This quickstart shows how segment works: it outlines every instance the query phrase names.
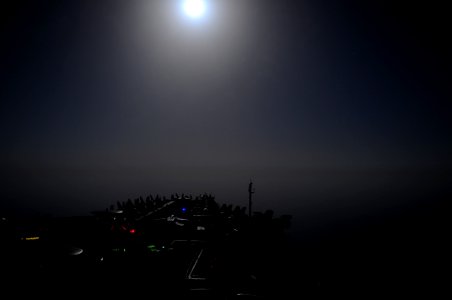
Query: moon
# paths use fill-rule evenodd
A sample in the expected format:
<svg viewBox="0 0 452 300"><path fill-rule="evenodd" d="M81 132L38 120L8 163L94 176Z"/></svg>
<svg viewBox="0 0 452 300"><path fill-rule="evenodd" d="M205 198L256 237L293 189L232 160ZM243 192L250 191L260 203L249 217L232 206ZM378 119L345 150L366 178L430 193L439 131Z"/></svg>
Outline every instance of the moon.
<svg viewBox="0 0 452 300"><path fill-rule="evenodd" d="M204 0L185 0L182 5L185 15L193 19L198 19L202 17L205 14L206 10L206 4Z"/></svg>

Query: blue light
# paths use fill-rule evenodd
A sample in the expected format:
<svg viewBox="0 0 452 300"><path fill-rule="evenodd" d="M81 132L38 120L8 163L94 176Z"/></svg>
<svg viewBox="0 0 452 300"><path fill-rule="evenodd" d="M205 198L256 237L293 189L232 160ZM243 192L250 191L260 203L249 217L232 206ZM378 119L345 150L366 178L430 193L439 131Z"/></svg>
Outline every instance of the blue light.
<svg viewBox="0 0 452 300"><path fill-rule="evenodd" d="M183 207L181 209L183 213L184 211L184 214L187 210L187 208Z"/></svg>

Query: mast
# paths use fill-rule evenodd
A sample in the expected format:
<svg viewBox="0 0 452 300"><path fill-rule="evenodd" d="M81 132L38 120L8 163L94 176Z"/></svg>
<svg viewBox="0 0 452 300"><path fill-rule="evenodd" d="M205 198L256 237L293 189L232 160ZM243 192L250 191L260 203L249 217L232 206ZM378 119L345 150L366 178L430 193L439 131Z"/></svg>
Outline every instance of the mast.
<svg viewBox="0 0 452 300"><path fill-rule="evenodd" d="M252 194L256 193L255 192L255 189L253 188L253 184L250 178L250 182L248 187L249 199L249 206L248 210L249 216L250 218L252 215Z"/></svg>

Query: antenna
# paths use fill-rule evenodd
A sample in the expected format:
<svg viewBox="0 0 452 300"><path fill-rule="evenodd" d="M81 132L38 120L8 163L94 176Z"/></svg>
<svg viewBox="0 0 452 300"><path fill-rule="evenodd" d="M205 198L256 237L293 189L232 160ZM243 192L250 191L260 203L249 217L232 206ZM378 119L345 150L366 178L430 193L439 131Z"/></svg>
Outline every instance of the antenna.
<svg viewBox="0 0 452 300"><path fill-rule="evenodd" d="M248 208L249 217L253 216L252 215L252 194L256 193L255 192L255 189L253 187L253 183L251 179L250 178L250 182L248 187L249 199L249 210Z"/></svg>

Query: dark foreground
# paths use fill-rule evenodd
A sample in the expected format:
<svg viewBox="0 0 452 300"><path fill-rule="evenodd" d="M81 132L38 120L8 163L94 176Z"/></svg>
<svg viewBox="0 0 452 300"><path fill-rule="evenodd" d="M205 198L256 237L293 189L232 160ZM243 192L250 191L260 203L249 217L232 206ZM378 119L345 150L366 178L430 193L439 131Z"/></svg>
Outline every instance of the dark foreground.
<svg viewBox="0 0 452 300"><path fill-rule="evenodd" d="M145 297L151 299L318 299L345 296L361 298L424 295L431 297L443 293L448 285L444 276L447 238L446 229L446 212L437 208L385 219L385 223L360 222L327 228L316 232L309 232L303 237L286 234L291 219L287 216L276 218L269 212L255 214L251 219L241 211L230 207L220 207L211 199L200 201L185 199L172 199L141 212L113 211L98 213L88 217L60 218L42 218L30 220L2 220L2 287L16 297L26 296L63 297L91 297L114 298Z"/></svg>

